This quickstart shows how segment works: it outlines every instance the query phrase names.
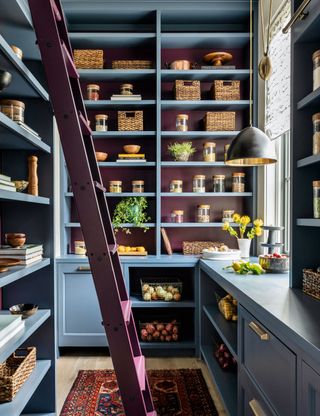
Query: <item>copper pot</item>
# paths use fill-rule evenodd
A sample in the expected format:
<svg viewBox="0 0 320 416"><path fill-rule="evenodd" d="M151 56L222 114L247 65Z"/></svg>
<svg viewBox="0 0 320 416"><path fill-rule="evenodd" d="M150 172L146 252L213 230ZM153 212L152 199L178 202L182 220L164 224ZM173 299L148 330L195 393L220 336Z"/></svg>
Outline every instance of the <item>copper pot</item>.
<svg viewBox="0 0 320 416"><path fill-rule="evenodd" d="M177 70L190 70L191 68L191 62L187 60L176 60L170 63L170 69Z"/></svg>

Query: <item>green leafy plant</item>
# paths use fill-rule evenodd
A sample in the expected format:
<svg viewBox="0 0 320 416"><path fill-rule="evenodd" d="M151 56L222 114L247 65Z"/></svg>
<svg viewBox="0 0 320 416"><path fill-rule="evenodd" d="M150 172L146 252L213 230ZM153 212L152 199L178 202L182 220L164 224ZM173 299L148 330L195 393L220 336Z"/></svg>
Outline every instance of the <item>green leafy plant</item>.
<svg viewBox="0 0 320 416"><path fill-rule="evenodd" d="M116 206L114 211L113 216L112 222L116 232L120 229L127 234L131 234L130 229L121 224L127 224L129 223L135 225L136 227L143 228L146 232L149 228L144 224L150 220L150 217L147 215L146 210L148 206L148 203L145 197L129 197L127 198L123 198Z"/></svg>
<svg viewBox="0 0 320 416"><path fill-rule="evenodd" d="M168 146L168 150L172 156L173 156L176 161L187 161L191 155L195 153L197 151L196 148L192 147L192 142L176 142L169 145Z"/></svg>

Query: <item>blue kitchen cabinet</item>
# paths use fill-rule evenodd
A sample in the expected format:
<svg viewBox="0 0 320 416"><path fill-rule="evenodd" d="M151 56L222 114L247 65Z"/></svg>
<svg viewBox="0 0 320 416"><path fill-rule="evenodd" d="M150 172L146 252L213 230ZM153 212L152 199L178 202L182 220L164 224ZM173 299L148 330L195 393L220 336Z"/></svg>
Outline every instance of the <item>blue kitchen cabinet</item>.
<svg viewBox="0 0 320 416"><path fill-rule="evenodd" d="M320 374L303 361L302 363L302 386L301 390L302 395L301 400L301 413L305 416L320 416Z"/></svg>

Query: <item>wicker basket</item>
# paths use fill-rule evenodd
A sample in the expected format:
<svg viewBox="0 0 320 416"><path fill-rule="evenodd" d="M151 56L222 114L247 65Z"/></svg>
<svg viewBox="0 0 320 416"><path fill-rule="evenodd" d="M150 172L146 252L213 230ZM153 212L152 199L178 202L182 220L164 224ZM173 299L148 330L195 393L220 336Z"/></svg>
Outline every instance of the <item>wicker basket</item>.
<svg viewBox="0 0 320 416"><path fill-rule="evenodd" d="M27 379L30 375L34 368L36 364L36 347L29 347L27 348L22 348L15 351L7 360L0 364L0 402L11 402L23 384Z"/></svg>
<svg viewBox="0 0 320 416"><path fill-rule="evenodd" d="M177 80L176 79L174 88L175 98L177 100L201 100L201 96L200 81L194 80Z"/></svg>
<svg viewBox="0 0 320 416"><path fill-rule="evenodd" d="M118 111L118 130L121 131L143 131L143 111Z"/></svg>
<svg viewBox="0 0 320 416"><path fill-rule="evenodd" d="M228 81L220 80L215 80L212 85L211 90L212 94L212 98L216 100L240 100L240 81L232 80Z"/></svg>
<svg viewBox="0 0 320 416"><path fill-rule="evenodd" d="M80 69L102 69L104 63L103 50L98 50L90 49L88 50L74 50L74 62L76 67Z"/></svg>
<svg viewBox="0 0 320 416"><path fill-rule="evenodd" d="M203 120L204 122L204 126L206 131L234 131L235 129L235 112L231 112L227 111L228 112L207 112Z"/></svg>
<svg viewBox="0 0 320 416"><path fill-rule="evenodd" d="M230 321L231 320L235 322L236 322L238 318L237 309L237 301L229 294L221 298L216 292L216 298L218 305L219 310L226 320Z"/></svg>
<svg viewBox="0 0 320 416"><path fill-rule="evenodd" d="M153 62L149 60L113 60L112 63L112 69L152 69L153 67Z"/></svg>
<svg viewBox="0 0 320 416"><path fill-rule="evenodd" d="M186 255L199 255L202 253L203 249L208 249L214 247L219 247L223 245L224 244L220 242L204 241L183 241L183 254Z"/></svg>
<svg viewBox="0 0 320 416"><path fill-rule="evenodd" d="M320 299L320 271L314 271L311 269L304 269L303 272L303 292L318 299Z"/></svg>

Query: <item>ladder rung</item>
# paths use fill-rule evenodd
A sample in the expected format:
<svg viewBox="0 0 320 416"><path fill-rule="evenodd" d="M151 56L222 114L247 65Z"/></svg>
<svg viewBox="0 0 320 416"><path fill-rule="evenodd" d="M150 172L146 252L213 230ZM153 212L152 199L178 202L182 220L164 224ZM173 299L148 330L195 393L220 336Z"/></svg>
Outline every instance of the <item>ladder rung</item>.
<svg viewBox="0 0 320 416"><path fill-rule="evenodd" d="M106 191L106 189L103 185L96 181L94 181L94 184L95 188L103 192L104 194Z"/></svg>
<svg viewBox="0 0 320 416"><path fill-rule="evenodd" d="M134 358L135 365L139 383L140 387L141 390L145 390L146 385L145 384L145 379L146 375L145 371L145 358L142 354L141 356L135 357Z"/></svg>
<svg viewBox="0 0 320 416"><path fill-rule="evenodd" d="M117 251L118 249L118 244L110 244L109 247L109 252L114 255Z"/></svg>
<svg viewBox="0 0 320 416"><path fill-rule="evenodd" d="M71 78L79 78L79 74L76 68L73 60L68 50L63 41L61 43L63 54L65 60L68 73Z"/></svg>
<svg viewBox="0 0 320 416"><path fill-rule="evenodd" d="M148 412L147 415L148 416L157 416L157 412L155 411L150 411L152 412Z"/></svg>
<svg viewBox="0 0 320 416"><path fill-rule="evenodd" d="M51 5L55 16L56 20L60 22L62 19L61 15L59 11L55 2L55 0L50 0Z"/></svg>
<svg viewBox="0 0 320 416"><path fill-rule="evenodd" d="M127 301L121 301L121 305L124 318L125 322L128 324L129 324L131 315L131 310L132 302L129 300L125 300Z"/></svg>
<svg viewBox="0 0 320 416"><path fill-rule="evenodd" d="M86 135L91 135L92 133L92 132L86 119L82 114L80 111L79 114L78 112L81 127L82 133Z"/></svg>

